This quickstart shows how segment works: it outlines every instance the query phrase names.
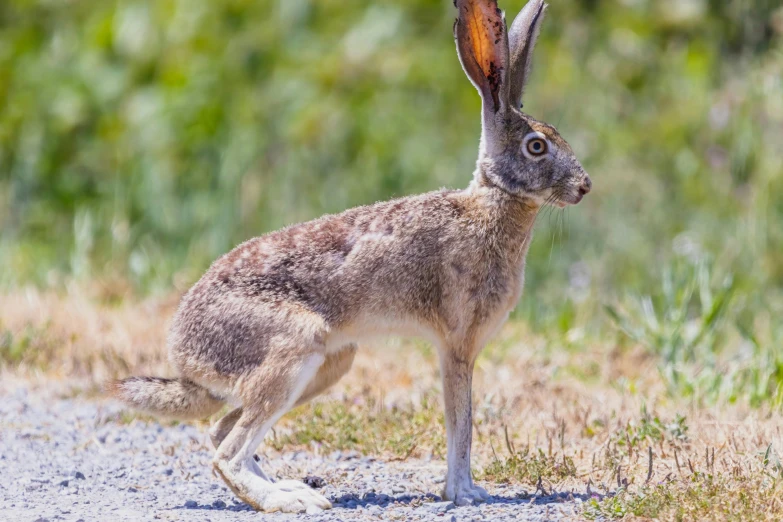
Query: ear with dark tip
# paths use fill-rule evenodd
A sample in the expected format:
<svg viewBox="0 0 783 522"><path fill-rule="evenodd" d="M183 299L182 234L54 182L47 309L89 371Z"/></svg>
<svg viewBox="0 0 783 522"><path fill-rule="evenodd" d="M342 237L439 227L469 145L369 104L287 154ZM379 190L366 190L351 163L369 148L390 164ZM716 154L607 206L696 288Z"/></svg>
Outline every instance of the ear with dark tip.
<svg viewBox="0 0 783 522"><path fill-rule="evenodd" d="M531 67L533 52L547 6L543 0L530 0L515 18L509 31L510 70L509 74L510 86L509 101L517 107L522 107L522 98Z"/></svg>
<svg viewBox="0 0 783 522"><path fill-rule="evenodd" d="M459 15L455 23L454 31L459 57L464 70L481 95L485 111L497 112L508 103L508 39L503 12L498 8L496 0L455 0Z"/></svg>

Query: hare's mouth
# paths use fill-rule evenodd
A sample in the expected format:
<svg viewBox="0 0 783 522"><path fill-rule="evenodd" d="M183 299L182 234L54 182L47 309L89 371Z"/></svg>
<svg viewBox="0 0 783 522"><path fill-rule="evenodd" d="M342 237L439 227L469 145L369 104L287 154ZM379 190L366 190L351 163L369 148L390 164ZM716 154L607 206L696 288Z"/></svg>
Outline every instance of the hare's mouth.
<svg viewBox="0 0 783 522"><path fill-rule="evenodd" d="M592 183L589 177L585 175L585 176L579 185L571 190L570 188L560 192L555 192L557 195L554 202L558 207L563 208L570 204L571 205L575 205L581 202L585 195L591 191Z"/></svg>
<svg viewBox="0 0 783 522"><path fill-rule="evenodd" d="M554 204L560 208L564 208L569 205L575 205L581 202L584 196L583 192L572 195L565 195L558 198L554 200Z"/></svg>

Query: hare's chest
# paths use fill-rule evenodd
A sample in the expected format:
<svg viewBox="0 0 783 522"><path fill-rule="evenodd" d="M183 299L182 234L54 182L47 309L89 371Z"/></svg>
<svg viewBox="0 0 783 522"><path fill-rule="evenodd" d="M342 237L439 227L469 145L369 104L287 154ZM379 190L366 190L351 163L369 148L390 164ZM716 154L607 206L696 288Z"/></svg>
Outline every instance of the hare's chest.
<svg viewBox="0 0 783 522"><path fill-rule="evenodd" d="M513 308L521 297L523 291L525 278L525 265L523 261L511 275L510 273L510 289L508 297L508 307Z"/></svg>
<svg viewBox="0 0 783 522"><path fill-rule="evenodd" d="M497 293L496 298L497 305L504 317L515 307L521 296L523 291L525 278L524 271L525 265L523 259L520 263L510 267L498 276L502 280L502 284L498 285L501 290Z"/></svg>
<svg viewBox="0 0 783 522"><path fill-rule="evenodd" d="M487 262L487 271L476 281L471 297L477 305L476 313L489 321L499 315L505 317L516 304L522 293L524 282L524 260L520 263L511 265L500 262Z"/></svg>
<svg viewBox="0 0 783 522"><path fill-rule="evenodd" d="M476 308L472 323L476 326L476 340L481 347L496 334L506 321L521 296L524 284L524 265L520 265L517 270L501 272L496 272L492 278L487 283L484 300L481 305Z"/></svg>

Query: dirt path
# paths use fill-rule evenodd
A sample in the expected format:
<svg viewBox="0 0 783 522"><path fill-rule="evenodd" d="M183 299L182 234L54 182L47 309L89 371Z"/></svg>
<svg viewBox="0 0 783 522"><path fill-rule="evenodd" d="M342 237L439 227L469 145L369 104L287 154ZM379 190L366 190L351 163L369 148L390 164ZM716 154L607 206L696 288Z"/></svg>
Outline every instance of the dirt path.
<svg viewBox="0 0 783 522"><path fill-rule="evenodd" d="M549 521L575 519L581 500L566 493L534 497L518 487L484 485L494 496L490 503L460 508L437 497L446 465L440 461L383 462L373 458L338 452L321 456L308 452L284 453L268 459L267 466L274 476L301 479L309 475L323 480L320 490L334 503L334 509L315 515L258 514L239 501L211 471L211 448L205 429L190 425L164 427L154 423L121 423L119 406L108 403L58 397L55 392L33 391L23 384L4 385L0 405L0 470L0 510L5 520L17 522L44 520L54 521L179 520L297 520L429 520L516 520Z"/></svg>

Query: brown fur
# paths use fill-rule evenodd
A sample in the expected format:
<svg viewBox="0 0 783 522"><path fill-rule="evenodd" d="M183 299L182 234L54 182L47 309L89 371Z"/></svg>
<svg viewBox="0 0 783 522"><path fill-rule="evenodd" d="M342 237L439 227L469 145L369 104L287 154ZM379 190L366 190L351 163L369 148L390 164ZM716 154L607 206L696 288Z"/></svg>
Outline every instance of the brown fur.
<svg viewBox="0 0 783 522"><path fill-rule="evenodd" d="M112 396L139 410L163 417L172 417L180 419L200 419L216 413L222 407L223 401L213 395L206 389L187 379L169 379L153 377L132 377L127 379L110 383L107 390Z"/></svg>
<svg viewBox="0 0 783 522"><path fill-rule="evenodd" d="M543 2L531 0L512 40L526 48L509 53L505 22L494 0L458 1L459 17L455 28L462 65L483 98L481 146L473 183L465 190L443 190L349 210L251 239L217 260L181 301L169 338L170 359L183 377L178 381L125 380L113 386L117 396L135 407L165 413L211 413L219 397L238 406L210 430L216 449L215 468L236 494L256 508L271 511L313 511L330 505L325 499L288 481L273 484L251 457L267 429L287 410L312 398L338 380L351 366L358 342L377 335L417 335L434 342L440 353L444 385L449 468L444 496L459 503L481 501L487 493L473 485L470 475L471 413L471 379L474 360L486 341L501 325L522 294L525 259L536 214L545 203L577 203L590 188L590 180L557 130L518 111L509 96L521 94L530 60L515 60L524 69L510 72L509 56L530 56L543 12ZM547 154L535 157L523 146L530 139L546 139ZM185 398L184 385L202 389Z"/></svg>

